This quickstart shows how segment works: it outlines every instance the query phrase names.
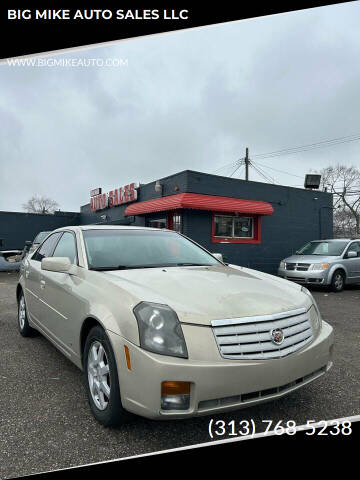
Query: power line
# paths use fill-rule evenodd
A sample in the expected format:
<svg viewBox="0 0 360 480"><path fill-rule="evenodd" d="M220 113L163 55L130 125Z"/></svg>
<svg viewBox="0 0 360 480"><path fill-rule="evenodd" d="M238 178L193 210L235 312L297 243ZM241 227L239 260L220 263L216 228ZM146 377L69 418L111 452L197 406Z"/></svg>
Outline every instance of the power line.
<svg viewBox="0 0 360 480"><path fill-rule="evenodd" d="M275 183L275 180L271 177L266 175L266 173L261 170L253 161L250 161L250 164L263 178L271 183Z"/></svg>
<svg viewBox="0 0 360 480"><path fill-rule="evenodd" d="M253 155L252 158L270 158L276 156L286 155L308 151L319 148L322 148L360 140L360 134L355 134L353 135L325 140L310 144L294 147L290 147L276 151Z"/></svg>
<svg viewBox="0 0 360 480"><path fill-rule="evenodd" d="M235 167L237 164L241 159L237 160L237 161L224 165L216 170L213 171L213 173L219 172L221 170L225 168L231 167Z"/></svg>
<svg viewBox="0 0 360 480"><path fill-rule="evenodd" d="M267 168L271 170L273 170L277 172L285 174L299 178L303 179L303 176L301 176L294 174L281 170L271 167L267 165L265 165L261 163L257 162L257 165L261 165L262 167Z"/></svg>
<svg viewBox="0 0 360 480"><path fill-rule="evenodd" d="M242 166L243 159L240 159L238 162L238 164L235 169L230 176L231 177L235 174L238 169Z"/></svg>
<svg viewBox="0 0 360 480"><path fill-rule="evenodd" d="M324 140L317 142L305 145L294 147L290 147L274 151L261 154L252 155L252 158L261 159L272 158L274 157L288 155L305 152L320 148L328 147L360 140L360 134L358 133L356 134ZM299 178L303 178L303 177L281 170L276 169L267 165L263 165L258 162L257 163L265 168L271 169L278 172ZM229 167L237 167L238 165L239 160L235 161L237 162L230 163L219 168L212 173L218 172L223 169ZM237 168L232 174L233 175L237 170Z"/></svg>

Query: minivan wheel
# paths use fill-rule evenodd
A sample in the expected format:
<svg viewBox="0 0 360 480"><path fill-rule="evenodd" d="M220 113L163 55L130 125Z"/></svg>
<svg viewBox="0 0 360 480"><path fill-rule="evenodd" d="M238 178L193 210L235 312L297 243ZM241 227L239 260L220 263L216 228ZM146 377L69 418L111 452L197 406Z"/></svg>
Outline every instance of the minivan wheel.
<svg viewBox="0 0 360 480"><path fill-rule="evenodd" d="M331 283L331 289L335 292L339 292L343 290L344 289L345 281L345 277L344 273L340 270L338 270L334 272Z"/></svg>
<svg viewBox="0 0 360 480"><path fill-rule="evenodd" d="M121 403L120 390L116 363L114 354L109 340L104 330L99 326L95 326L91 330L86 340L83 357L86 388L89 404L94 417L102 424L107 427L114 426L118 426L126 422L130 415L123 407Z"/></svg>
<svg viewBox="0 0 360 480"><path fill-rule="evenodd" d="M28 337L33 336L36 332L36 330L31 327L30 326L28 320L25 298L23 293L22 290L18 298L18 327L20 334L24 337Z"/></svg>

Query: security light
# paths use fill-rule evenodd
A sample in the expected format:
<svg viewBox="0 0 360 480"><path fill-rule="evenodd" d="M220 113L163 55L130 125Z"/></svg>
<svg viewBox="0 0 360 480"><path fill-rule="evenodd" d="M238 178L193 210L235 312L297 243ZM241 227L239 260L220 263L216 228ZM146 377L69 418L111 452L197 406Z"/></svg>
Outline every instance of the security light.
<svg viewBox="0 0 360 480"><path fill-rule="evenodd" d="M162 186L159 180L157 180L155 184L155 187L154 188L157 193L162 193Z"/></svg>
<svg viewBox="0 0 360 480"><path fill-rule="evenodd" d="M306 174L305 178L304 187L308 189L318 189L320 185L321 177L321 175L315 174Z"/></svg>

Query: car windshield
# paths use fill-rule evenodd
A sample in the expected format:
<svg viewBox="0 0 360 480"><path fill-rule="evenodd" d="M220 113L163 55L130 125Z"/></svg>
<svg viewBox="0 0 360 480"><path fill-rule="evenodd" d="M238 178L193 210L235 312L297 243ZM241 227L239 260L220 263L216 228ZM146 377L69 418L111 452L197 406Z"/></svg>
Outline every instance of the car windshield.
<svg viewBox="0 0 360 480"><path fill-rule="evenodd" d="M298 249L297 254L304 255L318 255L333 256L337 256L341 255L344 249L348 243L348 241L314 241L307 244L299 250Z"/></svg>
<svg viewBox="0 0 360 480"><path fill-rule="evenodd" d="M187 239L175 232L146 229L92 229L83 231L85 246L90 269L101 270L162 267L169 266L215 265L220 263L215 258Z"/></svg>
<svg viewBox="0 0 360 480"><path fill-rule="evenodd" d="M47 237L50 232L49 231L45 231L37 234L33 242L34 243L39 244Z"/></svg>

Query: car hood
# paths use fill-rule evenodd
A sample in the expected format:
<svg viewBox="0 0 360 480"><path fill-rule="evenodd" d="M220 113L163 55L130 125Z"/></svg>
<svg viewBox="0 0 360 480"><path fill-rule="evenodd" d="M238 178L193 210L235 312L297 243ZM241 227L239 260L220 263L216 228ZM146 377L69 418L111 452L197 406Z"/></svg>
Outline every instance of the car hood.
<svg viewBox="0 0 360 480"><path fill-rule="evenodd" d="M282 279L256 271L236 266L224 266L220 265L207 267L184 267L156 268L102 272L111 282L116 284L131 295L134 306L141 301L145 301L169 305L177 314L181 322L209 325L211 320L278 313L306 306L310 306L311 302L308 296L301 292L301 287Z"/></svg>
<svg viewBox="0 0 360 480"><path fill-rule="evenodd" d="M293 255L283 260L284 262L293 263L307 263L311 264L318 263L328 263L335 262L333 261L337 258L336 256L314 255Z"/></svg>

